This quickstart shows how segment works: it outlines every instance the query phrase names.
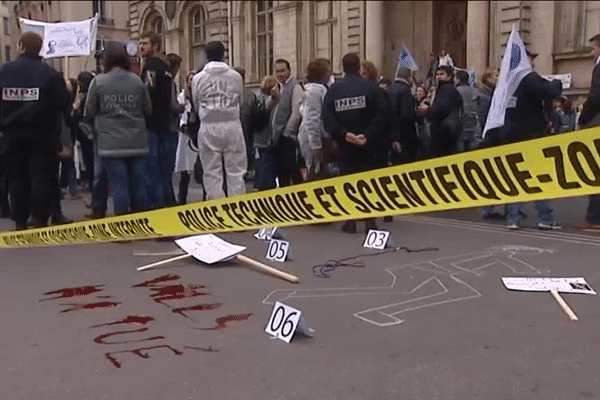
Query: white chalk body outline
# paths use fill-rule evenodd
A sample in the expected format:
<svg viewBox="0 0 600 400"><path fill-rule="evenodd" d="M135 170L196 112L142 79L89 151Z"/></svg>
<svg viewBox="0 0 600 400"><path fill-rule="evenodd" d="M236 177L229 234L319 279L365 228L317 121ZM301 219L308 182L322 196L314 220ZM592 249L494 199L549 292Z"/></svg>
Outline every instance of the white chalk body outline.
<svg viewBox="0 0 600 400"><path fill-rule="evenodd" d="M515 256L524 253L531 254L554 253L556 250L516 245L493 246L489 251L467 253L430 260L420 261L405 265L385 269L392 277L392 283L388 286L352 287L312 289L278 289L270 292L262 302L264 304L272 304L276 301L282 302L287 299L336 297L343 296L385 295L392 294L417 296L406 300L356 312L353 316L369 323L382 327L397 325L404 321L395 316L405 312L412 311L428 307L482 297L480 292L460 278L460 276L482 277L482 270L493 265L502 265L510 269L513 273L526 274L541 274L538 270L528 263ZM422 282L413 289L408 291L394 290L398 276L392 271L411 269L430 272L435 274ZM422 295L418 294L424 287L431 288L435 287L432 293ZM461 264L475 262L479 266L472 268L463 268Z"/></svg>

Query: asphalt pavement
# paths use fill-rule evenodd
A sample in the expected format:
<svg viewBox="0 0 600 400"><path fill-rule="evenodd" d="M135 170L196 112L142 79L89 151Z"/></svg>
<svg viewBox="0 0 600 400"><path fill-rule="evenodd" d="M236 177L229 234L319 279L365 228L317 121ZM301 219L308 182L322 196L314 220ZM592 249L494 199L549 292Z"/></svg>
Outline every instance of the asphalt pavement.
<svg viewBox="0 0 600 400"><path fill-rule="evenodd" d="M562 231L540 232L532 205L525 207L528 217L520 231L507 231L504 221L483 222L477 209L397 217L390 223L379 222L379 227L389 231L394 245L386 251L363 249L364 233L347 234L340 231L341 223L281 229L282 235L290 242L293 260L269 264L300 277L297 286L260 273L233 260L209 266L187 258L140 273L135 267L175 256L179 250L173 242L146 241L37 248L2 249L0 286L2 329L0 355L0 399L158 399L420 399L427 400L512 399L575 400L600 398L600 309L597 295L562 294L580 320L572 323L549 293L508 291L500 281L504 276L584 277L593 289L600 290L599 235L578 233L570 227L581 220L587 203L586 198L553 201L557 219L566 226ZM296 333L289 345L264 332L276 300L300 310L306 322L315 332L313 338ZM244 254L264 262L268 244L247 232L219 235L225 240L248 247ZM83 200L63 200L66 216L80 221L87 212ZM198 201L201 189L193 186L189 199ZM9 220L0 220L1 231L13 228Z"/></svg>

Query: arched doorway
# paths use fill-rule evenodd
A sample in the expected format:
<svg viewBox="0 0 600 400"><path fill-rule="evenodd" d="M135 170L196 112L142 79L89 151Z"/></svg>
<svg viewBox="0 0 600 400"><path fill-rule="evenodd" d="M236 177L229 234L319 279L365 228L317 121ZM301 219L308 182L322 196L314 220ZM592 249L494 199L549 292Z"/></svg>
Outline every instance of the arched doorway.
<svg viewBox="0 0 600 400"><path fill-rule="evenodd" d="M466 37L467 7L467 1L433 1L433 51L436 56L440 55L442 50L446 50L450 54L454 61L456 67L465 68L469 68L466 64Z"/></svg>

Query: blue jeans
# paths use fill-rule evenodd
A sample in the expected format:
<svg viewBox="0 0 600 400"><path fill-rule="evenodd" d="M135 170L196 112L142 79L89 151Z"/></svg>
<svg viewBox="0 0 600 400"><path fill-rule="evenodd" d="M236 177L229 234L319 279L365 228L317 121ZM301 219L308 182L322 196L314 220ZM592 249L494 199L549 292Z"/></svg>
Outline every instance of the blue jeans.
<svg viewBox="0 0 600 400"><path fill-rule="evenodd" d="M124 214L130 211L134 212L148 209L148 197L144 181L146 169L146 161L145 156L137 156L135 157L124 157L120 158L114 157L101 157L113 190L114 211L116 215Z"/></svg>
<svg viewBox="0 0 600 400"><path fill-rule="evenodd" d="M178 133L167 133L159 134L152 132L148 132L149 153L146 157L146 164L145 183L148 195L149 206L153 208L158 208L176 204L172 182L172 175L174 171L178 137Z"/></svg>
<svg viewBox="0 0 600 400"><path fill-rule="evenodd" d="M61 160L60 163L60 188L68 188L70 194L73 195L77 194L77 183L76 176L75 165L73 160Z"/></svg>
<svg viewBox="0 0 600 400"><path fill-rule="evenodd" d="M469 151L477 147L475 139L470 138L466 139L461 138L457 141L455 151L458 152L462 152Z"/></svg>
<svg viewBox="0 0 600 400"><path fill-rule="evenodd" d="M553 212L549 205L547 201L543 200L539 200L533 202L538 214L540 222L549 223L554 222ZM522 203L512 203L506 205L507 209L507 222L510 224L514 223L517 224L519 223L521 218L519 214L522 208Z"/></svg>
<svg viewBox="0 0 600 400"><path fill-rule="evenodd" d="M266 190L276 188L276 176L277 178L275 163L272 148L265 148L267 149L257 148L259 157L255 159L255 177L254 188L258 190Z"/></svg>
<svg viewBox="0 0 600 400"><path fill-rule="evenodd" d="M591 224L600 225L600 195L589 195L589 202L586 215L586 221Z"/></svg>
<svg viewBox="0 0 600 400"><path fill-rule="evenodd" d="M98 151L96 143L94 143L93 150L94 151L93 158L93 163L94 169L93 173L92 194L92 210L101 213L106 213L109 189L108 188L108 178L101 157L98 156Z"/></svg>

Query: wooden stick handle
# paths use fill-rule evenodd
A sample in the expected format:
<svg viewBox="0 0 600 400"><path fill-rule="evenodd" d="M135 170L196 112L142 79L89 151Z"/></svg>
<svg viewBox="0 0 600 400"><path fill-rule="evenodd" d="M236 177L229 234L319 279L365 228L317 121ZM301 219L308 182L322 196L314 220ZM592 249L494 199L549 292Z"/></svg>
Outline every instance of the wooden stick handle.
<svg viewBox="0 0 600 400"><path fill-rule="evenodd" d="M578 317L577 316L562 297L560 295L557 290L551 290L550 292L566 314L568 315L570 320L573 321L578 321Z"/></svg>
<svg viewBox="0 0 600 400"><path fill-rule="evenodd" d="M287 281L293 283L298 283L299 281L298 277L257 261L248 257L241 255L236 255L235 259L246 265L265 273L269 274Z"/></svg>
<svg viewBox="0 0 600 400"><path fill-rule="evenodd" d="M156 267L165 264L181 259L187 258L193 256L190 254L184 254L179 256L168 259L143 266L137 268L138 271L140 271Z"/></svg>

